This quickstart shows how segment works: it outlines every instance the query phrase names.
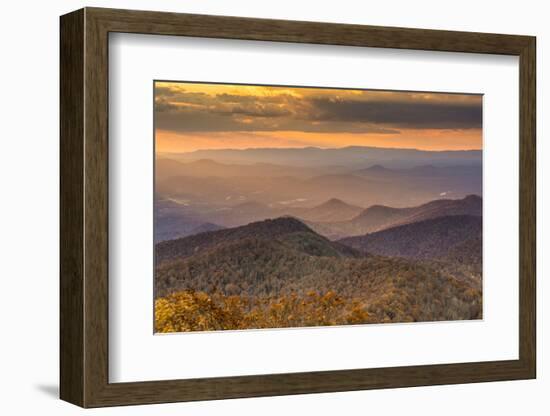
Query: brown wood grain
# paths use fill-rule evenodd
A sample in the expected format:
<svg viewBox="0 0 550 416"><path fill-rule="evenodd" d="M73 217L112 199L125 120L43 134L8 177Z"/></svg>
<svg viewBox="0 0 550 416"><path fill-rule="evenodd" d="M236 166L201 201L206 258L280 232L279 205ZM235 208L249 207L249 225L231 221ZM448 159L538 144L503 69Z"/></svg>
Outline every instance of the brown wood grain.
<svg viewBox="0 0 550 416"><path fill-rule="evenodd" d="M507 380L527 379L536 377L535 286L535 226L536 222L535 165L535 38L524 36L351 25L106 9L87 8L66 15L61 18L61 270L60 316L61 326L61 398L83 407L91 407L296 394ZM109 383L108 376L108 33L117 32L285 42L494 54L517 55L520 59L520 190L520 313L520 328L519 360L351 370L127 383Z"/></svg>
<svg viewBox="0 0 550 416"><path fill-rule="evenodd" d="M84 121L83 107L84 103L84 12L80 10L60 19L60 111L61 115L60 126L60 398L79 405L84 405L83 379L85 372L83 357L84 339L84 316L83 311L84 297L83 282L84 229L83 224L84 212L82 208L84 193L83 179L84 165L83 151Z"/></svg>
<svg viewBox="0 0 550 416"><path fill-rule="evenodd" d="M523 49L520 55L520 100L519 104L520 124L520 141L519 145L520 159L520 179L519 184L520 206L519 232L520 236L519 281L519 295L520 315L519 319L520 359L529 370L532 378L536 378L536 41L533 37L528 45Z"/></svg>

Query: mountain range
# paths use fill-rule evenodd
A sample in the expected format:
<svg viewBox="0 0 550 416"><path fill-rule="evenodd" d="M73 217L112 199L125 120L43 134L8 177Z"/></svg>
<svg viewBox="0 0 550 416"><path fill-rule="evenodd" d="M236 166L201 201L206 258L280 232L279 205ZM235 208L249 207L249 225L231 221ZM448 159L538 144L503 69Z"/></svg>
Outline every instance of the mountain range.
<svg viewBox="0 0 550 416"><path fill-rule="evenodd" d="M219 229L238 226L266 219L287 216L295 217L320 234L332 240L369 233L404 224L450 215L482 215L482 201L479 196L470 195L462 199L441 199L413 207L397 208L380 205L375 205L365 209L334 198L312 208L285 206L272 207L256 202L245 202L232 207L198 212L194 207L168 200L156 199L155 235L157 242Z"/></svg>
<svg viewBox="0 0 550 416"><path fill-rule="evenodd" d="M463 215L482 216L482 198L476 195L469 195L462 199L438 199L418 206L402 208L397 208L380 205L374 205L364 210L355 217L347 221L323 222L317 222L305 221L309 226L317 232L331 239L337 239L369 233L400 225L434 218L452 215Z"/></svg>
<svg viewBox="0 0 550 416"><path fill-rule="evenodd" d="M432 164L436 166L471 165L481 165L481 150L441 151L431 151L411 149L386 148L362 146L347 146L349 147L324 149L316 147L292 148L261 148L239 149L217 149L199 150L187 153L172 154L168 156L179 161L194 161L202 159L213 159L224 163L239 164L247 164L264 163L304 167L329 166L339 165L344 166L365 166L380 164L394 168L405 168L425 164Z"/></svg>
<svg viewBox="0 0 550 416"><path fill-rule="evenodd" d="M177 292L194 293L219 293L221 297L239 295L239 299L250 299L256 305L266 302L271 305L283 296L304 300L312 293L334 293L351 307L366 311L372 322L402 322L459 319L476 319L481 317L481 281L465 266L454 260L460 239L469 237L467 232L460 234L459 229L475 228L476 219L470 223L470 217L448 216L439 220L442 224L437 225L424 224L420 226L425 236L435 229L439 242L429 245L428 249L438 246L436 259L432 260L426 250L406 251L407 244L403 245L406 257L381 256L364 252L362 244L346 241L334 242L316 233L301 221L288 217L267 220L229 229L205 232L197 235L158 243L156 249L155 293L158 298ZM408 235L411 244L424 240L410 237L415 232L393 231L393 238L374 240L378 251L384 251L384 240L392 247L399 235ZM446 226L455 231L448 234L439 231Z"/></svg>
<svg viewBox="0 0 550 416"><path fill-rule="evenodd" d="M265 219L283 216L293 216L302 220L319 233L333 239L337 239L379 230L386 227L396 225L401 221L416 221L445 213L429 214L428 209L433 203L433 210L441 210L440 202L431 202L452 194L447 203L453 205L461 196L467 196L469 191L481 192L481 169L476 166L454 166L438 167L431 165L422 165L411 168L393 169L378 165L358 170L349 169L343 173L332 167L328 170L257 163L252 165L230 165L210 160L201 160L185 163L159 158L157 166L155 209L155 242L196 234L203 224L211 224L215 227L234 227ZM475 209L469 210L462 207L453 213L480 215ZM472 204L478 203L470 197ZM293 173L300 176L287 176ZM362 212L364 206L370 206Z"/></svg>
<svg viewBox="0 0 550 416"><path fill-rule="evenodd" d="M261 163L247 164L232 164L206 159L182 163L174 160L158 158L156 164L156 192L168 198L186 201L190 204L223 207L229 207L245 202L256 202L272 206L285 205L313 207L333 198L340 199L350 204L360 206L369 206L375 203L401 207L427 202L439 196L450 196L457 198L470 194L481 194L481 166L474 164L451 166L420 165L412 168L391 169L380 165L371 166L367 161L363 163L367 168L358 168L354 165L335 165L307 167Z"/></svg>
<svg viewBox="0 0 550 416"><path fill-rule="evenodd" d="M290 176L302 178L318 175L328 170L334 172L344 171L344 168L325 168L321 169L265 163L241 164L219 162L212 159L200 159L186 162L178 161L168 158L158 157L155 162L155 172L157 180L161 181L167 178L183 176L201 177L241 177L248 176L267 177Z"/></svg>

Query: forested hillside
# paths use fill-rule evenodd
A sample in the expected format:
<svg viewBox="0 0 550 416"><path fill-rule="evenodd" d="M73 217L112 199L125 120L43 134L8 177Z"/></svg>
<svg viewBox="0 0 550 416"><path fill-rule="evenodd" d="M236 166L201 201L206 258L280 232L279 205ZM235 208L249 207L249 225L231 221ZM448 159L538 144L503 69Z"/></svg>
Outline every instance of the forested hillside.
<svg viewBox="0 0 550 416"><path fill-rule="evenodd" d="M466 247L471 250L469 256L477 261L481 258L481 239L473 240L481 236L482 228L482 218L478 216L462 215L451 215L411 223L390 228L381 231L360 236L342 239L339 242L364 252L388 256L397 256L418 259L430 259L443 258L449 256L457 256L457 254L451 254L451 250L463 251ZM466 242L470 242L462 249L455 247Z"/></svg>
<svg viewBox="0 0 550 416"><path fill-rule="evenodd" d="M385 257L363 253L339 243L332 242L314 232L310 228L293 218L281 218L224 230L210 232L158 244L156 251L156 330L161 332L199 330L255 328L343 324L348 323L405 322L459 319L479 319L482 312L480 282L465 272L459 264L451 267L451 257L460 255L450 251L447 258L434 262Z"/></svg>

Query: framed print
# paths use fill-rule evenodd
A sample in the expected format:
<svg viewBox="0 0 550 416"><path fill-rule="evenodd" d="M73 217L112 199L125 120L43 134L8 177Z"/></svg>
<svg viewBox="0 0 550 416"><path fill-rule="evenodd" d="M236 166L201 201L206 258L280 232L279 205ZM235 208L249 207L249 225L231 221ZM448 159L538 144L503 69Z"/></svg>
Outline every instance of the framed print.
<svg viewBox="0 0 550 416"><path fill-rule="evenodd" d="M89 8L61 16L61 399L85 407L92 407L524 379L536 377L535 277L535 37Z"/></svg>

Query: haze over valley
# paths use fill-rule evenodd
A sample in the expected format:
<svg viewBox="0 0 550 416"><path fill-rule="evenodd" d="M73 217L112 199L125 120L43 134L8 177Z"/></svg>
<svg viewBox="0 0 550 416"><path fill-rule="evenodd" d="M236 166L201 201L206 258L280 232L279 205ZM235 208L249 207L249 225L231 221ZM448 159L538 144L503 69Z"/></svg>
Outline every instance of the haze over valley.
<svg viewBox="0 0 550 416"><path fill-rule="evenodd" d="M376 149L370 156L368 147L359 152L366 157L362 166L354 156L341 165L288 166L275 164L280 154L277 150L272 160L267 159L268 152L262 152L265 162L241 164L230 163L209 159L189 160L190 156L176 160L160 156L156 162L156 241L191 235L204 227L232 227L270 218L293 216L306 222L323 235L341 237L356 235L375 229L368 225L363 226L365 214L371 216L382 209L410 208L436 200L460 199L470 195L481 195L482 182L480 152L451 152L442 158L442 152L422 152L422 164L410 167L390 168L383 166L376 156L382 154L384 160L403 158L403 150L389 149ZM285 155L301 154L304 149L284 149ZM254 150L239 150L233 154L244 154L243 159ZM203 157L203 152L195 152L197 157ZM330 153L332 149L315 149Z"/></svg>

